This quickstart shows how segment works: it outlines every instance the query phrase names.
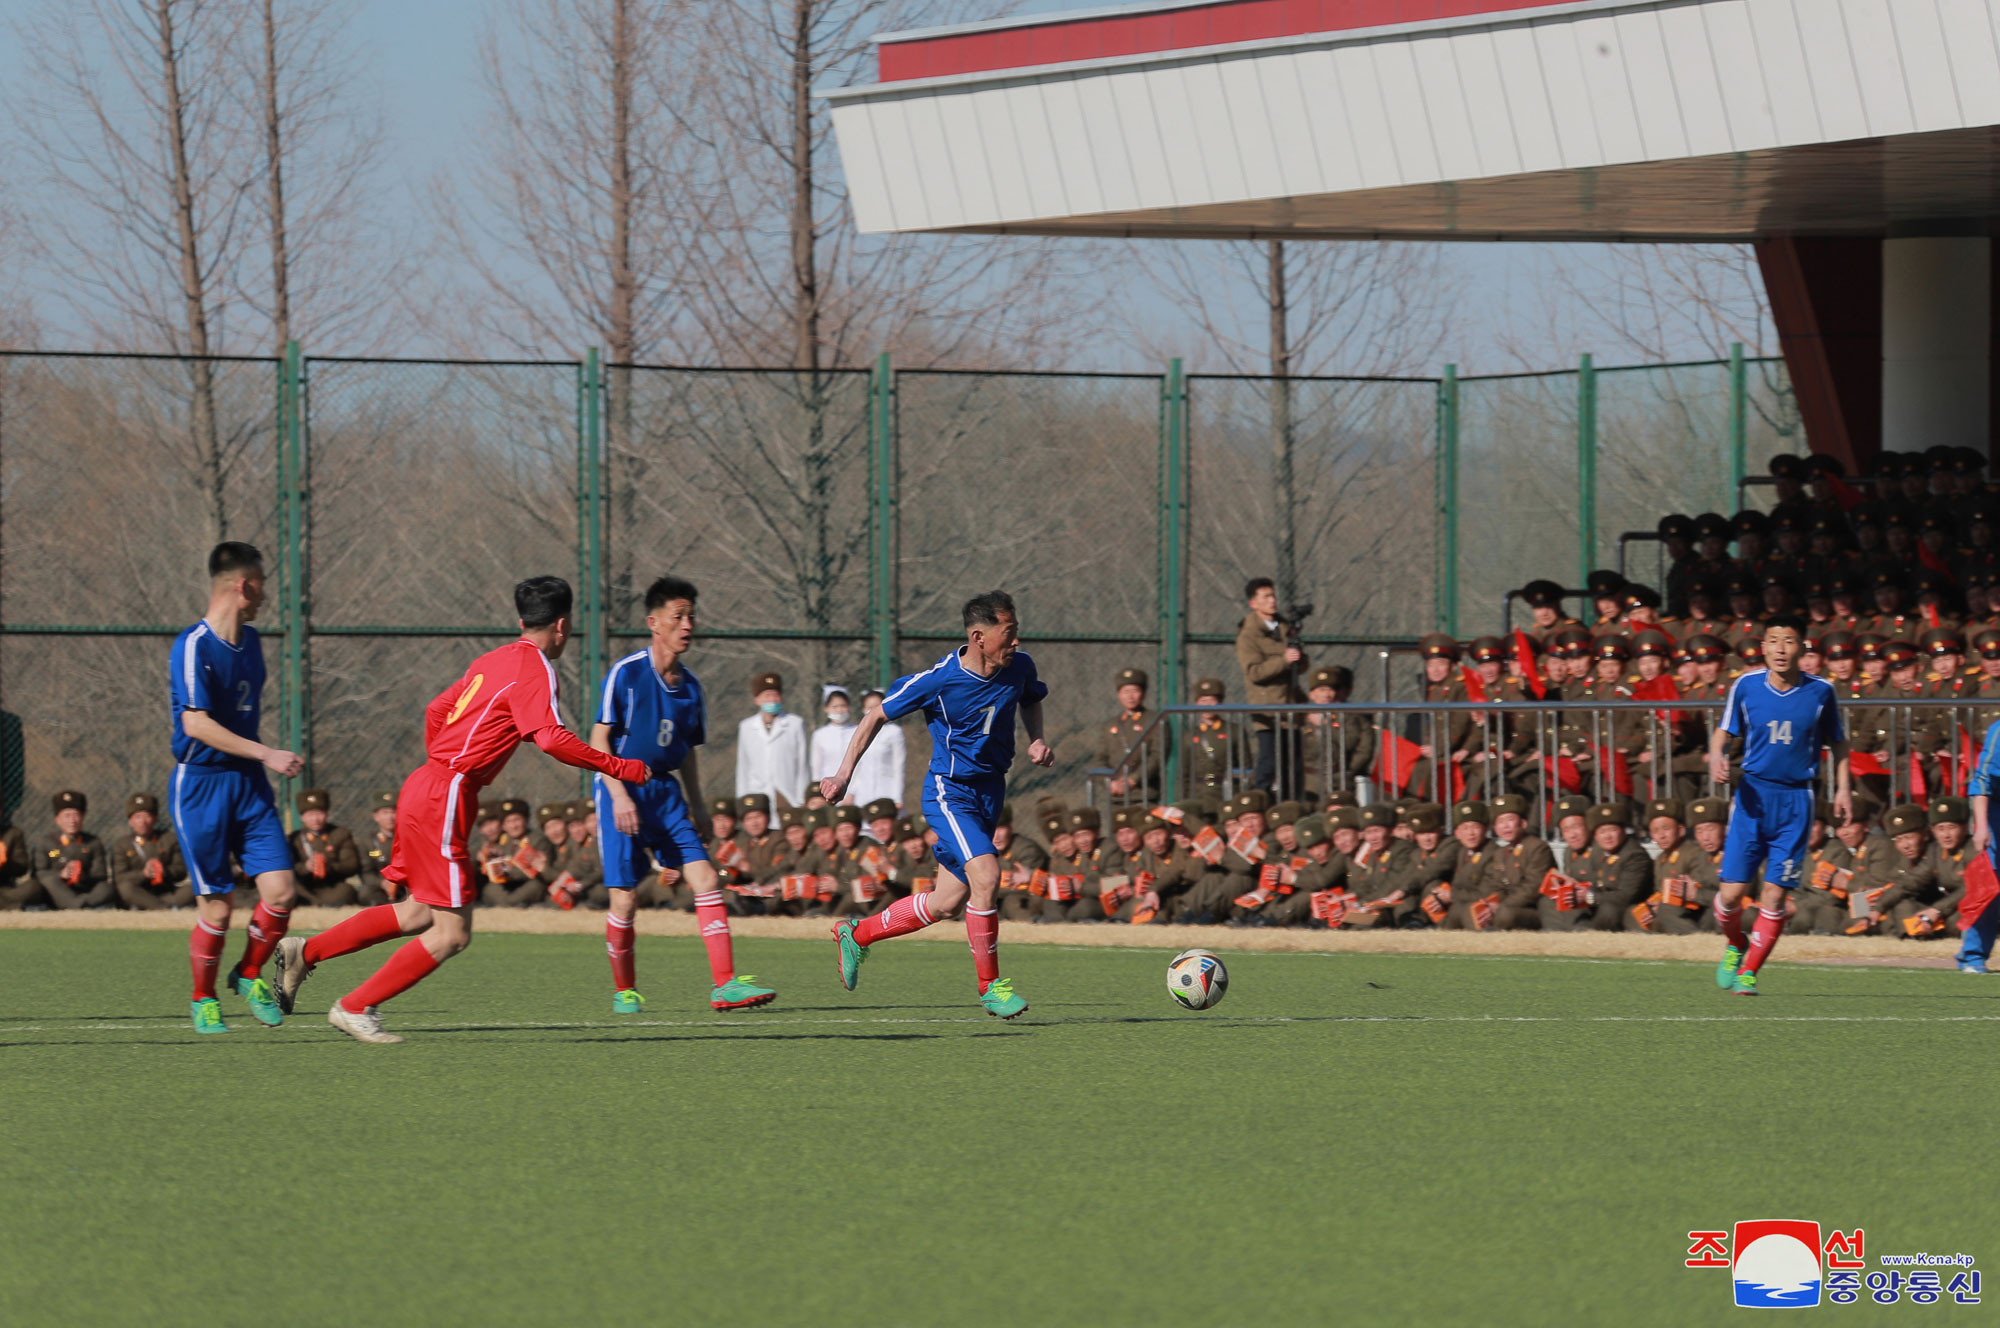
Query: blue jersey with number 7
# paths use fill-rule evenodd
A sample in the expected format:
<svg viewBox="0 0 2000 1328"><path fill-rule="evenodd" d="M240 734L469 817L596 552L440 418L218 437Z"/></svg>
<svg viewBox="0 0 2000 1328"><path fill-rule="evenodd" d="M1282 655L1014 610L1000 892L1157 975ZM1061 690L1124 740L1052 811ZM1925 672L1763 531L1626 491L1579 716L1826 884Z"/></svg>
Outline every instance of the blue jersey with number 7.
<svg viewBox="0 0 2000 1328"><path fill-rule="evenodd" d="M1744 738L1743 772L1760 782L1788 787L1809 787L1817 774L1821 749L1846 740L1833 684L1814 675L1801 674L1797 686L1782 691L1772 683L1768 669L1755 669L1743 674L1731 685L1721 725L1723 731Z"/></svg>
<svg viewBox="0 0 2000 1328"><path fill-rule="evenodd" d="M1034 663L1026 652L1017 650L1012 659L989 677L981 677L964 666L961 646L926 671L899 679L890 689L882 704L885 716L895 720L920 709L926 714L933 747L929 773L959 780L1006 773L1015 753L1014 727L1020 701L1040 702L1049 689L1038 677Z"/></svg>

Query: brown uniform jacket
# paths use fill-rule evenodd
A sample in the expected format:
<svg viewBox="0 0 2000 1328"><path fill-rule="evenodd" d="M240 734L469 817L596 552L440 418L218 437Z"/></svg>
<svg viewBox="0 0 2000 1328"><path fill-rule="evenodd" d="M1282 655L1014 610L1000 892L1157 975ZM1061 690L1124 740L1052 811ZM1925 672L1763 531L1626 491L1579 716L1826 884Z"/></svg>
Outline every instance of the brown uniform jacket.
<svg viewBox="0 0 2000 1328"><path fill-rule="evenodd" d="M51 830L36 842L33 852L39 876L46 888L50 883L67 884L69 889L79 894L86 894L109 879L104 848L97 836L86 831L73 835L64 835ZM77 860L82 863L81 879L73 884L63 883L61 873L66 863Z"/></svg>
<svg viewBox="0 0 2000 1328"><path fill-rule="evenodd" d="M143 888L157 892L170 889L186 877L186 870L176 835L170 826L158 826L150 837L143 839L129 832L109 841L108 855L113 882L121 888ZM162 878L157 884L147 880L147 863L160 861Z"/></svg>
<svg viewBox="0 0 2000 1328"><path fill-rule="evenodd" d="M1503 845L1496 839L1490 839L1482 851L1484 860L1478 888L1481 896L1496 894L1500 896L1499 905L1512 908L1535 908L1543 879L1554 866L1554 856L1549 844L1538 836L1526 835L1511 845Z"/></svg>
<svg viewBox="0 0 2000 1328"><path fill-rule="evenodd" d="M361 867L360 854L351 831L330 821L317 835L302 828L291 832L290 840L295 872L311 886L326 886L357 876ZM323 875L313 875L314 858L323 854Z"/></svg>
<svg viewBox="0 0 2000 1328"><path fill-rule="evenodd" d="M1299 704L1307 700L1298 683L1299 674L1308 664L1303 658L1296 664L1287 661L1282 631L1268 627L1257 613L1245 613L1236 641L1236 654L1245 678L1247 701L1252 704ZM1256 716L1257 728L1272 727L1270 716Z"/></svg>

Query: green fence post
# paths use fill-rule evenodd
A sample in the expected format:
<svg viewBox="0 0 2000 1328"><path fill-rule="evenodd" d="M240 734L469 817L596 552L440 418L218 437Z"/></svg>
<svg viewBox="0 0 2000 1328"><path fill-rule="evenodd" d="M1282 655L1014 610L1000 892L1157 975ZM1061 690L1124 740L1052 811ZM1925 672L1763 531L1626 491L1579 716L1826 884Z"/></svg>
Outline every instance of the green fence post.
<svg viewBox="0 0 2000 1328"><path fill-rule="evenodd" d="M285 742L306 764L299 781L308 787L313 779L309 696L309 658L310 604L307 592L309 523L307 454L305 443L305 366L299 342L291 341L285 345L281 369L282 382L279 426L280 468L283 497L284 578L286 582L284 668L286 699L284 720Z"/></svg>
<svg viewBox="0 0 2000 1328"><path fill-rule="evenodd" d="M1184 703L1187 642L1184 539L1187 507L1187 416L1188 392L1182 359L1173 358L1162 386L1159 555L1160 695L1164 704L1176 705ZM1167 790L1178 789L1179 744L1173 725L1169 725L1164 777Z"/></svg>
<svg viewBox="0 0 2000 1328"><path fill-rule="evenodd" d="M1584 585L1596 563L1596 474L1597 452L1596 383L1592 356L1587 353L1580 357L1578 389L1578 475L1580 571L1578 585Z"/></svg>
<svg viewBox="0 0 2000 1328"><path fill-rule="evenodd" d="M604 674L607 661L606 625L604 619L605 569L602 538L603 504L601 412L603 382L600 353L595 346L586 350L583 366L583 447L585 476L584 573L582 616L585 635L585 677L583 685L587 714L596 714L596 688Z"/></svg>
<svg viewBox="0 0 2000 1328"><path fill-rule="evenodd" d="M876 684L886 688L897 675L898 641L898 593L895 560L897 466L895 381L889 353L879 353L870 379L870 480L869 501L871 552L870 575L870 615L873 640L873 670Z"/></svg>
<svg viewBox="0 0 2000 1328"><path fill-rule="evenodd" d="M1458 637L1458 598L1459 436L1457 364L1446 364L1439 384L1437 408L1438 444L1439 565L1437 582L1438 630Z"/></svg>
<svg viewBox="0 0 2000 1328"><path fill-rule="evenodd" d="M1730 458L1731 470L1728 502L1730 506L1721 510L1733 510L1737 495L1741 493L1746 474L1747 452L1747 368L1743 344L1735 341L1730 348Z"/></svg>

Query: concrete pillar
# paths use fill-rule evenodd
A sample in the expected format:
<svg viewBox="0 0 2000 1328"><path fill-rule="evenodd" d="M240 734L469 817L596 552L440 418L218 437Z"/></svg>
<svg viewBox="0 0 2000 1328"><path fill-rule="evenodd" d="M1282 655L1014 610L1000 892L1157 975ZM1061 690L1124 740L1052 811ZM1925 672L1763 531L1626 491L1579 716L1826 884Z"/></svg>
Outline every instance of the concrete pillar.
<svg viewBox="0 0 2000 1328"><path fill-rule="evenodd" d="M1885 239L1882 256L1882 448L1906 453L1941 444L1987 450L1990 436L1990 390L1992 330L1992 250L1987 237L1919 237Z"/></svg>

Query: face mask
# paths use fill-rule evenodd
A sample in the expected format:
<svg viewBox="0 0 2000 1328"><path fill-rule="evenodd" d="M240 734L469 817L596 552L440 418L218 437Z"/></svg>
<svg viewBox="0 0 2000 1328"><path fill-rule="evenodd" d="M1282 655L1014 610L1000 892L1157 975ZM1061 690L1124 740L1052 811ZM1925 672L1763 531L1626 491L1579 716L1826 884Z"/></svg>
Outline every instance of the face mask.
<svg viewBox="0 0 2000 1328"><path fill-rule="evenodd" d="M759 703L759 708L764 714L774 716L779 715L782 711L782 701L777 701Z"/></svg>
<svg viewBox="0 0 2000 1328"><path fill-rule="evenodd" d="M850 711L845 708L829 708L826 712L828 720L835 725L844 725L848 723L850 716Z"/></svg>

